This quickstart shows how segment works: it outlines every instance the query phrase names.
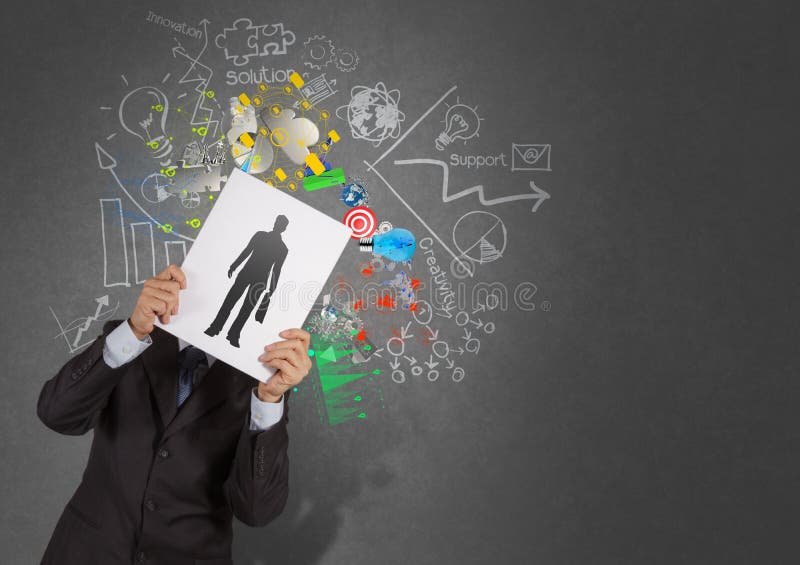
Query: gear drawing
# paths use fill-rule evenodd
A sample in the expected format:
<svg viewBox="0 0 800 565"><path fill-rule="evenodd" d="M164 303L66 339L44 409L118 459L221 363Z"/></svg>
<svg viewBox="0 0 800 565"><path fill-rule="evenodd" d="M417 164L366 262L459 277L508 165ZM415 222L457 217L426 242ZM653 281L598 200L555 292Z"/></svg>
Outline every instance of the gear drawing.
<svg viewBox="0 0 800 565"><path fill-rule="evenodd" d="M335 60L335 49L333 43L324 36L315 35L307 39L304 43L304 48L302 56L305 65L313 69L320 70L331 62Z"/></svg>
<svg viewBox="0 0 800 565"><path fill-rule="evenodd" d="M358 54L352 48L340 48L335 51L335 63L338 69L343 72L351 72L357 68L359 60Z"/></svg>

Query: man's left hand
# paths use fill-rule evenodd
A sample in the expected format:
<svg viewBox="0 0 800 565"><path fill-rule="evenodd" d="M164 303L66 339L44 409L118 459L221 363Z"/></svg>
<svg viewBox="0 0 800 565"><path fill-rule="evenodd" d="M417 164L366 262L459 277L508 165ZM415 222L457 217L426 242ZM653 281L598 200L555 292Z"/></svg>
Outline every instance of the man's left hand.
<svg viewBox="0 0 800 565"><path fill-rule="evenodd" d="M307 331L297 328L284 330L278 334L285 340L272 343L264 347L265 351L259 358L262 364L278 369L266 383L259 383L257 394L260 400L270 402L279 402L284 392L300 383L310 371L312 364L309 354L310 340L310 335Z"/></svg>

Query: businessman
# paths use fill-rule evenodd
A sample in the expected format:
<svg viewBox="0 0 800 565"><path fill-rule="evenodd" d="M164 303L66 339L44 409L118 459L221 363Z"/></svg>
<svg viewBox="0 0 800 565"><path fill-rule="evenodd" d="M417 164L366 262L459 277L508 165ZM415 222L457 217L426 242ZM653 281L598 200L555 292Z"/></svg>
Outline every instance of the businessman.
<svg viewBox="0 0 800 565"><path fill-rule="evenodd" d="M187 279L179 267L172 265L146 283L128 320L108 321L92 345L68 361L42 388L36 412L47 427L66 435L81 435L92 429L94 434L88 462L80 484L63 511L41 561L42 565L231 565L232 516L250 526L265 526L282 512L288 497L288 400L291 389L303 380L311 367L308 332L293 328L280 333L283 340L267 345L258 360L277 371L267 382L256 385L252 378L153 325L156 317L166 325L179 310L179 291L187 287Z"/></svg>
<svg viewBox="0 0 800 565"><path fill-rule="evenodd" d="M276 289L282 266L288 253L287 248L281 237L289 223L287 216L279 215L275 218L273 230L269 232L259 231L254 234L245 248L229 267L228 279L241 263L246 260L235 281L226 296L215 318L204 333L212 337L218 335L239 298L244 294L245 298L238 314L227 333L227 339L234 347L238 347L241 331L255 305L253 295L257 296L261 290L266 289L256 314L257 321L262 322L269 304L269 300Z"/></svg>

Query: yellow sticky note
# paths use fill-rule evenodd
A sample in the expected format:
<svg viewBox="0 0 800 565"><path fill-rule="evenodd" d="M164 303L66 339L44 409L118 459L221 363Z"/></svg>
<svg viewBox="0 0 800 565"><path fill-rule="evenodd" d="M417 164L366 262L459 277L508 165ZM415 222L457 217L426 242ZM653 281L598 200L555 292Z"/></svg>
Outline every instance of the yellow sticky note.
<svg viewBox="0 0 800 565"><path fill-rule="evenodd" d="M304 81L300 75L295 71L289 75L289 79L296 88L300 88L304 85Z"/></svg>
<svg viewBox="0 0 800 565"><path fill-rule="evenodd" d="M337 143L340 139L340 137L338 133L334 130L330 130L328 133L328 137L330 138L332 142Z"/></svg>
<svg viewBox="0 0 800 565"><path fill-rule="evenodd" d="M246 132L241 134L240 139L241 143L248 147L252 147L254 145L254 141L250 135L248 135L250 134Z"/></svg>
<svg viewBox="0 0 800 565"><path fill-rule="evenodd" d="M248 96L244 93L242 93L238 96L238 100L245 106L251 105L250 104L250 100Z"/></svg>
<svg viewBox="0 0 800 565"><path fill-rule="evenodd" d="M306 165L312 170L315 175L319 175L325 172L326 170L324 166L317 156L313 153L309 153L305 160Z"/></svg>
<svg viewBox="0 0 800 565"><path fill-rule="evenodd" d="M282 182L286 180L287 176L283 170L282 168L276 168L274 172L276 177Z"/></svg>

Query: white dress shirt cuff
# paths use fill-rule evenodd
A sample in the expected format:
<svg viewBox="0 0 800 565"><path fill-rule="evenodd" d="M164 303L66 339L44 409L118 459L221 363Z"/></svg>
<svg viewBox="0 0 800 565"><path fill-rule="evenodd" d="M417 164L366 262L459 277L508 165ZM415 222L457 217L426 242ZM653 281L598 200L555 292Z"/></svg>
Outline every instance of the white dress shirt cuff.
<svg viewBox="0 0 800 565"><path fill-rule="evenodd" d="M127 320L125 320L111 332L107 336L104 343L103 356L104 360L109 367L116 368L131 361L152 344L152 340L148 334L143 340L139 340L133 332Z"/></svg>
<svg viewBox="0 0 800 565"><path fill-rule="evenodd" d="M261 401L257 396L255 386L251 393L251 413L250 430L255 431L264 431L280 421L283 415L283 410L284 396L277 402L269 402Z"/></svg>

